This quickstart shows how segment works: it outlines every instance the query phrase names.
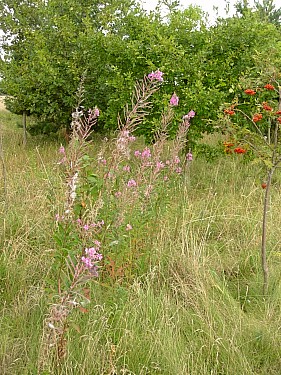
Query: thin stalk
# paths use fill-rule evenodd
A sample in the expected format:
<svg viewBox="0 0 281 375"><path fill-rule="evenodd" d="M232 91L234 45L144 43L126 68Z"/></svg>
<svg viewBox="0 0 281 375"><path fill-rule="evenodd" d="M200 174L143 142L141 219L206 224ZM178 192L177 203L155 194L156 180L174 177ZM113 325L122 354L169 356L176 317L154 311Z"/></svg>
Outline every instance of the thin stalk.
<svg viewBox="0 0 281 375"><path fill-rule="evenodd" d="M274 167L269 170L267 180L267 184L264 199L263 215L262 232L262 238L261 255L263 274L263 294L266 295L268 290L268 275L269 273L267 260L266 255L266 234L267 217L269 201L269 195L272 178L274 171Z"/></svg>
<svg viewBox="0 0 281 375"><path fill-rule="evenodd" d="M23 111L22 119L23 127L23 146L25 147L27 143L27 135L26 120L26 111Z"/></svg>
<svg viewBox="0 0 281 375"><path fill-rule="evenodd" d="M3 148L3 138L1 133L0 136L0 157L2 166L3 180L4 195L5 201L5 205L7 202L7 176L5 162Z"/></svg>
<svg viewBox="0 0 281 375"><path fill-rule="evenodd" d="M264 278L263 289L263 294L266 295L268 290L268 275L269 271L266 256L266 232L267 216L269 200L269 195L272 178L274 172L280 161L280 156L276 159L277 154L278 140L278 136L279 124L280 123L276 122L274 134L274 146L272 158L272 167L268 170L267 184L264 199L263 217L262 232L262 241L261 254L263 273ZM280 102L279 105L280 108Z"/></svg>
<svg viewBox="0 0 281 375"><path fill-rule="evenodd" d="M238 112L242 113L244 117L248 119L253 125L261 137L261 140L262 138L264 142L270 149L270 142L265 139L263 134L259 127L257 125L245 112L241 110L236 108L236 112Z"/></svg>

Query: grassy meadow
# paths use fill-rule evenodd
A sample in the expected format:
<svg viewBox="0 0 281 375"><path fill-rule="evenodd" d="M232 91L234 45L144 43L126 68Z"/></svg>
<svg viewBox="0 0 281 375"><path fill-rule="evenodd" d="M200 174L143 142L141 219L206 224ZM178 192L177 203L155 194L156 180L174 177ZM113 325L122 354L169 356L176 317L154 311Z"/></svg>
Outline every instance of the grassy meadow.
<svg viewBox="0 0 281 375"><path fill-rule="evenodd" d="M187 170L166 189L161 185L160 197L150 210L147 220L142 217L139 222L132 217L133 229L123 235L124 242L116 246L116 253L129 270L126 274L114 270L112 264L102 264L99 277L88 282L84 291L89 297L85 308L74 308L68 320L66 335L66 354L60 362L50 361L42 348L44 337L44 323L54 296L53 255L57 245L54 239L54 216L64 201L63 181L57 167L59 142L34 137L28 139L27 147L23 149L21 130L17 126L22 120L6 111L0 111L0 121L2 142L0 200L0 293L1 303L0 326L0 373L4 375L50 374L81 375L130 375L279 375L281 371L281 254L280 250L281 224L280 206L281 198L281 176L278 170L274 178L271 193L267 245L269 268L269 290L266 298L262 294L263 282L260 255L263 200L264 190L260 187L265 174L258 165L244 162L243 155L221 155L212 162L195 155ZM105 238L102 252L115 259L114 232L110 233L109 240ZM106 219L109 205L102 208Z"/></svg>

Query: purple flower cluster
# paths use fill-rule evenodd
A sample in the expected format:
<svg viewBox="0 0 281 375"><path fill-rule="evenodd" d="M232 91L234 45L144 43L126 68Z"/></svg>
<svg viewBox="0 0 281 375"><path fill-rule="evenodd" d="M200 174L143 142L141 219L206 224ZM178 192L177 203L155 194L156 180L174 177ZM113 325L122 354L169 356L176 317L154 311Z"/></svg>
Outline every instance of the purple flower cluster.
<svg viewBox="0 0 281 375"><path fill-rule="evenodd" d="M188 120L194 117L195 117L196 113L192 110L188 112L189 113L183 116L183 120Z"/></svg>
<svg viewBox="0 0 281 375"><path fill-rule="evenodd" d="M179 97L174 93L171 98L170 101L170 105L174 106L178 106L179 102Z"/></svg>
<svg viewBox="0 0 281 375"><path fill-rule="evenodd" d="M85 255L87 256L82 256L81 259L82 263L83 263L85 268L89 270L93 276L98 276L97 268L98 270L98 268L96 263L102 260L103 258L102 254L100 252L99 254L101 243L96 240L94 241L95 247L87 248L85 250Z"/></svg>
<svg viewBox="0 0 281 375"><path fill-rule="evenodd" d="M148 73L148 78L151 80L156 80L162 82L163 80L163 72L161 72L158 68L158 70L154 72L152 71L149 75Z"/></svg>
<svg viewBox="0 0 281 375"><path fill-rule="evenodd" d="M151 150L147 147L141 152L138 150L137 149L134 153L135 157L141 157L143 159L147 159L151 157Z"/></svg>
<svg viewBox="0 0 281 375"><path fill-rule="evenodd" d="M137 186L137 182L133 179L132 179L128 181L127 186L130 187L136 187Z"/></svg>
<svg viewBox="0 0 281 375"><path fill-rule="evenodd" d="M186 158L188 161L192 161L193 160L193 156L191 152L189 152L188 154L187 152Z"/></svg>

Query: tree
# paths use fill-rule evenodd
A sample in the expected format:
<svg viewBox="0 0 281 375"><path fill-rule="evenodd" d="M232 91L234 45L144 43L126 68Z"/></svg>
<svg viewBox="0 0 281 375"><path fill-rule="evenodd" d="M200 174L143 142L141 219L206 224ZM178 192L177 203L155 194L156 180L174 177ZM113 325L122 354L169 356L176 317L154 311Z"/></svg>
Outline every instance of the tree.
<svg viewBox="0 0 281 375"><path fill-rule="evenodd" d="M0 10L3 16L2 27L10 38L4 45L6 55L2 71L4 89L11 98L9 104L10 109L14 111L25 110L43 120L66 126L70 121L71 112L75 106L74 94L83 73L87 71L85 83L85 106L99 105L101 112L99 123L103 128L116 128L117 113L120 112L129 99L131 90L136 80L152 70L160 69L165 72L165 84L164 91L170 96L175 88L175 84L180 85L184 65L189 66L190 58L185 56L184 46L174 37L177 26L176 21L180 13L173 8L170 24L165 24L159 13L148 15L131 1L96 2L71 0L59 4L54 0L36 3L24 2L19 6L11 0ZM200 34L196 30L201 14L191 8L181 15L181 30L189 35L189 43L192 43L192 37ZM160 99L155 105L156 113L162 110ZM146 128L146 134L151 133L153 129Z"/></svg>
<svg viewBox="0 0 281 375"><path fill-rule="evenodd" d="M281 8L276 9L275 4L274 6L273 0L261 0L255 0L255 7L261 19L268 22L275 24L276 26L280 26L281 20Z"/></svg>
<svg viewBox="0 0 281 375"><path fill-rule="evenodd" d="M5 53L5 57L2 65L3 87L7 94L11 96L8 104L10 109L18 112L25 110L43 120L47 120L65 127L70 121L72 111L75 106L75 93L80 79L85 71L89 69L88 76L92 79L109 70L106 53L104 47L107 41L115 38L126 14L130 15L130 12L137 12L131 1L112 1L108 2L81 0L83 1L69 0L59 4L56 0L32 2L27 1L19 3L8 0L1 8L2 21L1 28L6 34L6 42L3 46ZM89 101L90 93L84 100ZM92 101L86 105L94 105ZM91 63L94 58L96 63Z"/></svg>
<svg viewBox="0 0 281 375"><path fill-rule="evenodd" d="M194 139L206 131L213 131L218 108L223 102L232 100L241 75L254 68L256 63L253 58L254 51L267 51L272 39L279 38L279 32L274 25L265 20L261 21L257 13L249 11L242 17L237 16L218 20L216 25L210 28L206 27L204 14L200 8L191 6L182 10L177 6L177 2L164 2L171 7L163 19L160 11L148 14L133 1L110 0L112 1L70 0L59 3L55 0L33 2L25 0L19 3L14 0L4 0L0 6L0 26L5 31L6 39L3 45L5 56L1 65L1 74L3 78L3 88L10 97L9 108L14 111L25 111L36 116L44 125L45 130L68 126L71 121L71 114L76 105L75 96L81 77L85 75L84 88L84 107L89 108L97 105L100 109L101 115L99 119L98 130L116 130L117 117L129 100L135 81L151 71L159 69L164 72L164 82L159 93L153 99L153 110L138 130L150 140L159 125L159 117L174 91L181 99L176 111L175 122L170 127L170 135L174 134L177 123L183 115L192 109L197 113L189 136ZM37 129L42 131L37 123Z"/></svg>

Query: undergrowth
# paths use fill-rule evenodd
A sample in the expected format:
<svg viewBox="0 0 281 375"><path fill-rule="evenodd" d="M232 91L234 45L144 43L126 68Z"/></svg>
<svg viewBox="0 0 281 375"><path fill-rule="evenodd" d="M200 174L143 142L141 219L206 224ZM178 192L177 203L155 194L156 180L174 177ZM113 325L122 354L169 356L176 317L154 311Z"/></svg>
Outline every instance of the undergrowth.
<svg viewBox="0 0 281 375"><path fill-rule="evenodd" d="M124 243L114 243L114 236L106 241L104 252L111 257L99 270L100 276L86 285L83 291L88 301L86 305L74 310L68 322L67 338L67 355L58 365L53 363L42 374L139 374L203 375L280 374L281 363L280 350L281 343L280 332L281 321L280 300L281 295L280 270L281 259L280 246L280 174L276 174L273 184L269 216L268 249L270 274L268 298L263 298L260 254L262 201L264 192L261 187L262 171L255 165L242 162L243 155L224 155L210 163L200 156L194 158L187 171L169 182L169 189L163 184L158 200L148 213L150 219L134 222L134 217L129 217L133 229L124 233ZM54 216L58 206L63 204L63 181L57 172L58 144L33 139L25 150L20 143L20 130L16 129L13 116L5 114L1 121L5 127L3 143L7 190L5 195L1 185L0 218L1 257L0 262L1 295L0 352L0 373L7 375L38 374L39 349L42 343L43 322L48 314L53 292L52 256L57 246L53 236ZM121 267L130 264L134 253L134 264L127 273ZM106 207L102 210L106 216Z"/></svg>

